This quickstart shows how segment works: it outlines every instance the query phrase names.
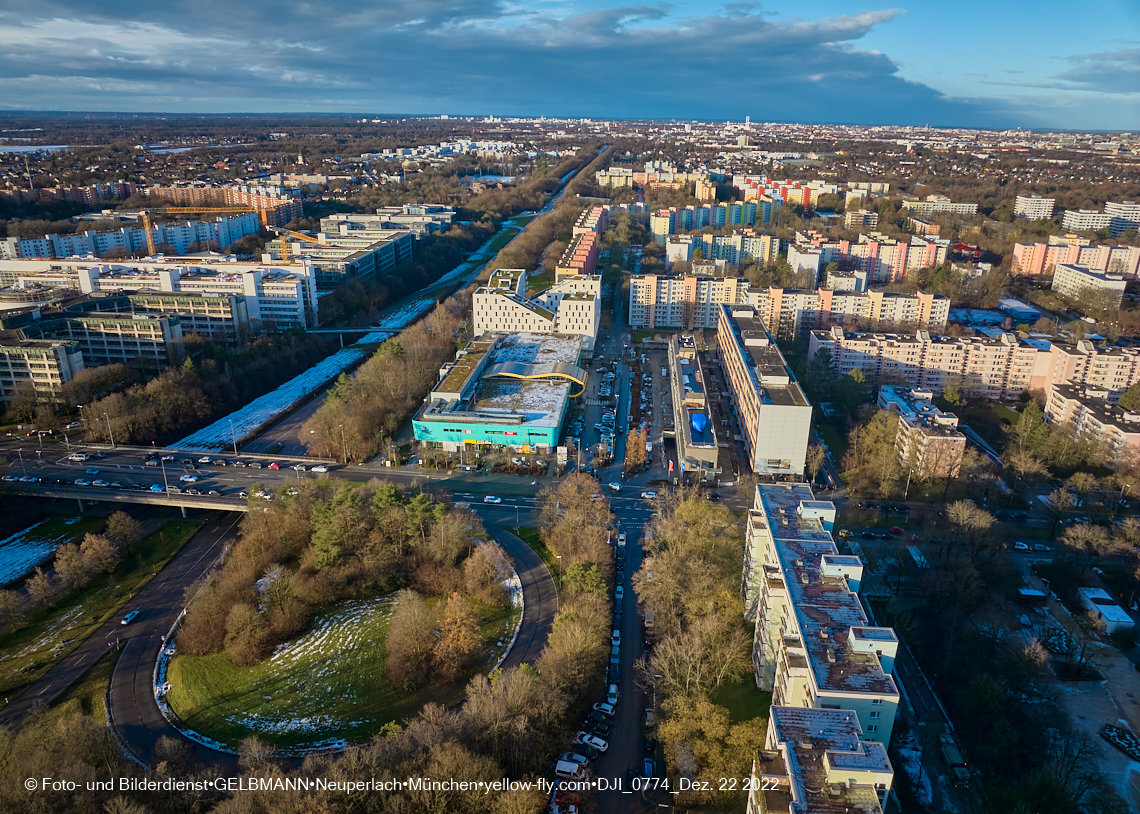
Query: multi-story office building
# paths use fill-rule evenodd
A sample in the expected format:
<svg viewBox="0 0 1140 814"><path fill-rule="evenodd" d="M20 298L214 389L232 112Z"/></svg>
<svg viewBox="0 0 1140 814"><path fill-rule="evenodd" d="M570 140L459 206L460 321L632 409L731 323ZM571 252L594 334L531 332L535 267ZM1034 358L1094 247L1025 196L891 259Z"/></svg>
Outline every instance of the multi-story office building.
<svg viewBox="0 0 1140 814"><path fill-rule="evenodd" d="M232 345L238 345L251 330L244 295L239 293L227 294L211 294L153 291L140 293L98 295L71 306L71 310L93 312L136 313L179 316L183 336L196 333L205 338Z"/></svg>
<svg viewBox="0 0 1140 814"><path fill-rule="evenodd" d="M1052 218L1055 206L1055 199L1042 197L1036 194L1032 194L1027 196L1019 195L1015 198L1014 216L1031 220L1040 220Z"/></svg>
<svg viewBox="0 0 1140 814"><path fill-rule="evenodd" d="M1053 274L1057 265L1064 264L1084 266L1099 271L1122 275L1129 279L1135 278L1140 270L1140 246L1090 246L1088 240L1074 235L1050 236L1047 243L1033 243L1015 244L1013 252L1013 273L1020 275L1037 276Z"/></svg>
<svg viewBox="0 0 1140 814"><path fill-rule="evenodd" d="M709 408L709 395L706 389L707 379L696 351L694 336L674 336L669 338L668 357L670 376L670 397L673 415L672 433L666 430L666 436L671 435L676 439L679 473L673 473L684 482L686 478L702 481L721 472L717 434Z"/></svg>
<svg viewBox="0 0 1140 814"><path fill-rule="evenodd" d="M854 320L861 324L873 323L939 329L946 328L951 301L946 296L921 293L909 294L875 291L834 290L823 288L812 290L770 288L765 290L748 290L744 299L758 310L765 323L780 339L794 339L804 332Z"/></svg>
<svg viewBox="0 0 1140 814"><path fill-rule="evenodd" d="M527 272L520 269L497 269L486 284L478 288L473 296L473 329L476 336L491 333L575 334L582 337L587 350L592 352L600 326L600 279L596 276L570 276L530 299L527 295Z"/></svg>
<svg viewBox="0 0 1140 814"><path fill-rule="evenodd" d="M84 294L155 291L243 298L247 318L252 329L275 327L281 329L293 327L312 328L317 326L317 297L312 268L307 262L284 264L260 264L202 260L198 258L170 258L122 262L76 259L58 261L38 260L0 261L0 284L27 289L36 287L71 290Z"/></svg>
<svg viewBox="0 0 1140 814"><path fill-rule="evenodd" d="M977 213L977 203L960 203L952 202L946 196L938 195L930 195L923 201L904 201L903 206L909 215L916 215L923 218L943 213L963 215L973 215Z"/></svg>
<svg viewBox="0 0 1140 814"><path fill-rule="evenodd" d="M966 437L958 428L958 419L956 415L942 411L932 404L933 393L928 390L890 385L880 387L877 403L880 408L894 412L898 417L895 445L898 458L904 469L920 478L957 477L966 446Z"/></svg>
<svg viewBox="0 0 1140 814"><path fill-rule="evenodd" d="M687 330L716 328L719 320L719 306L723 303L736 304L743 303L749 288L746 278L695 274L681 275L633 275L630 279L630 287L628 317L630 326L636 328L681 328Z"/></svg>
<svg viewBox="0 0 1140 814"><path fill-rule="evenodd" d="M783 706L773 706L770 710L764 748L755 754L745 814L881 814L893 786L894 773L884 744L871 733L867 739L857 716L845 710Z"/></svg>
<svg viewBox="0 0 1140 814"><path fill-rule="evenodd" d="M803 477L812 416L812 408L762 320L752 307L722 304L719 309L717 332L717 348L731 399L733 413L737 417L751 470L758 475L799 480Z"/></svg>
<svg viewBox="0 0 1140 814"><path fill-rule="evenodd" d="M1140 462L1140 413L1125 410L1110 400L1112 393L1106 389L1075 384L1055 384L1050 387L1044 416L1050 424L1070 425L1084 444L1102 448L1107 461L1113 465L1133 465Z"/></svg>
<svg viewBox="0 0 1140 814"><path fill-rule="evenodd" d="M46 311L36 308L7 312L0 321L0 330L18 331L23 339L54 340L78 344L85 367L113 364L132 364L151 371L181 363L184 357L180 320L177 315L105 312L90 310L101 303L85 300Z"/></svg>
<svg viewBox="0 0 1140 814"><path fill-rule="evenodd" d="M1072 300L1076 300L1085 292L1091 291L1105 294L1105 305L1119 309L1122 303L1126 285L1123 275L1105 273L1083 266L1062 263L1055 267L1051 289Z"/></svg>
<svg viewBox="0 0 1140 814"><path fill-rule="evenodd" d="M455 212L452 207L439 204L405 204L401 206L379 207L374 214L334 214L321 219L320 231L327 234L354 235L365 233L380 232L382 237L395 231L409 231L418 239L449 229L454 222Z"/></svg>
<svg viewBox="0 0 1140 814"><path fill-rule="evenodd" d="M1093 210L1066 210L1062 217L1062 227L1074 231L1096 231L1110 228L1112 218L1109 214Z"/></svg>
<svg viewBox="0 0 1140 814"><path fill-rule="evenodd" d="M893 629L871 625L857 595L863 575L863 564L857 556L840 554L832 537L837 508L829 501L816 500L810 488L803 484L757 485L754 506L748 513L742 585L746 619L755 623L753 662L757 687L772 692L772 705L843 711L856 717L867 737L889 744L901 695L892 674L899 643Z"/></svg>
<svg viewBox="0 0 1140 814"><path fill-rule="evenodd" d="M85 368L83 354L78 341L63 339L30 339L20 329L0 331L0 401L7 406L24 390L31 389L39 401L52 402L60 401L63 387Z"/></svg>
<svg viewBox="0 0 1140 814"><path fill-rule="evenodd" d="M339 235L319 234L317 238L308 241L285 237L270 242L266 249L273 257L284 258L288 262L307 260L312 267L317 288L321 290L329 290L351 279L371 280L394 268L399 263L412 261L414 240L411 232L404 230L371 230L357 237L353 231Z"/></svg>

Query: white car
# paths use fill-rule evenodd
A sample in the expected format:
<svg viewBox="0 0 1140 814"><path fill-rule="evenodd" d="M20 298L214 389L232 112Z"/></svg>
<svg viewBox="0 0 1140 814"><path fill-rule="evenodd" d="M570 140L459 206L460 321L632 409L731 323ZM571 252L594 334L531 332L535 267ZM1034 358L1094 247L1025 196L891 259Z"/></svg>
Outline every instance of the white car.
<svg viewBox="0 0 1140 814"><path fill-rule="evenodd" d="M91 485L95 487L105 488L109 486L109 483L103 480L94 480Z"/></svg>
<svg viewBox="0 0 1140 814"><path fill-rule="evenodd" d="M484 496L483 502L489 504L501 504L503 500L499 497L491 495Z"/></svg>
<svg viewBox="0 0 1140 814"><path fill-rule="evenodd" d="M643 491L640 495L642 499L653 499L657 497L657 493L654 491Z"/></svg>
<svg viewBox="0 0 1140 814"><path fill-rule="evenodd" d="M617 482L612 482L608 484L608 485L611 490L616 492L620 492L622 488L621 484Z"/></svg>
<svg viewBox="0 0 1140 814"><path fill-rule="evenodd" d="M576 744L582 744L590 746L596 749L600 752L604 752L608 750L608 743L604 740L594 735L589 734L585 732L578 732L574 742Z"/></svg>
<svg viewBox="0 0 1140 814"><path fill-rule="evenodd" d="M77 479L73 482L77 486L89 486L90 482L86 480L81 478L82 479Z"/></svg>
<svg viewBox="0 0 1140 814"><path fill-rule="evenodd" d="M303 472L306 471L306 466L302 464L297 464L292 467L295 471Z"/></svg>
<svg viewBox="0 0 1140 814"><path fill-rule="evenodd" d="M198 481L198 477L194 475L185 474L179 477L179 481L185 483L195 483Z"/></svg>
<svg viewBox="0 0 1140 814"><path fill-rule="evenodd" d="M616 708L613 704L607 703L595 703L592 708L595 711L599 712L608 717L611 717L615 714Z"/></svg>
<svg viewBox="0 0 1140 814"><path fill-rule="evenodd" d="M329 471L327 465L320 464L313 467L311 471L317 473L326 473Z"/></svg>
<svg viewBox="0 0 1140 814"><path fill-rule="evenodd" d="M1023 542L1014 542L1014 549L1020 551L1030 551L1030 546Z"/></svg>
<svg viewBox="0 0 1140 814"><path fill-rule="evenodd" d="M212 458L205 456L198 459L197 463L202 464L208 464L212 463Z"/></svg>
<svg viewBox="0 0 1140 814"><path fill-rule="evenodd" d="M612 706L616 706L619 694L617 683L610 683L608 689L606 703Z"/></svg>

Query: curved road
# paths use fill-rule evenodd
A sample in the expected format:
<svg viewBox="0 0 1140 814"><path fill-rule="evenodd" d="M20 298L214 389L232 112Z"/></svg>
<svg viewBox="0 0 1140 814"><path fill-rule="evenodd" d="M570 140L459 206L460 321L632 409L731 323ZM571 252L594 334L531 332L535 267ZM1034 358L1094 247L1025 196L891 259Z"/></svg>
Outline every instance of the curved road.
<svg viewBox="0 0 1140 814"><path fill-rule="evenodd" d="M498 525L488 524L488 531L492 536L512 558L523 588L524 611L515 643L503 665L504 669L516 667L524 663L534 664L544 648L552 628L554 618L559 606L558 593L552 576L541 558L522 540Z"/></svg>

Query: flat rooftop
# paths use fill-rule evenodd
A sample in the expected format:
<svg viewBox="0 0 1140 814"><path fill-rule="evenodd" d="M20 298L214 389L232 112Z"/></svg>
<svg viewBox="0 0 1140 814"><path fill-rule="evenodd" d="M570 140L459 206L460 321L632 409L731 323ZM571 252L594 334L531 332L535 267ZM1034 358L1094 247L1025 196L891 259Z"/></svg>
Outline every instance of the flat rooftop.
<svg viewBox="0 0 1140 814"><path fill-rule="evenodd" d="M727 312L727 318L733 334L733 339L749 373L754 387L761 403L783 406L811 406L788 367L786 361L773 341L762 319L757 316L738 316L734 314L733 306L721 305Z"/></svg>

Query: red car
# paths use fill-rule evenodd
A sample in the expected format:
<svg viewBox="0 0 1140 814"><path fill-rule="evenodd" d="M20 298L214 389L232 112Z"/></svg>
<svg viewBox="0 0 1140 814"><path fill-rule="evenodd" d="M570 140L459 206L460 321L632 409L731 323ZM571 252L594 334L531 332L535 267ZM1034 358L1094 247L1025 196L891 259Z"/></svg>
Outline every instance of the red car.
<svg viewBox="0 0 1140 814"><path fill-rule="evenodd" d="M904 534L904 529L896 526L889 529L889 534L896 536L900 536Z"/></svg>
<svg viewBox="0 0 1140 814"><path fill-rule="evenodd" d="M277 462L273 462L268 465L268 469L273 470L277 470L281 468Z"/></svg>

